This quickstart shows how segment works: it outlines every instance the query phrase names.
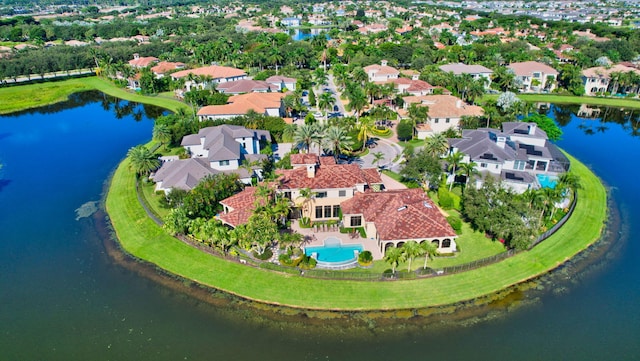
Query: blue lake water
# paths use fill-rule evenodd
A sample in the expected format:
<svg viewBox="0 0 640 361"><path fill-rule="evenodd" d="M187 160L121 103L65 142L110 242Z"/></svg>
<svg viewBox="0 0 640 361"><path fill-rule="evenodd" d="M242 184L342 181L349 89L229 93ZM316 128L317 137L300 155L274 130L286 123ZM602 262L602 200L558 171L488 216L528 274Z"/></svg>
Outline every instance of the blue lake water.
<svg viewBox="0 0 640 361"><path fill-rule="evenodd" d="M494 320L453 327L434 325L408 327L414 320L402 321L403 329L388 329L379 325L364 334L351 334L349 320L312 327L310 318L302 317L295 324L270 327L273 322L243 309L238 303L212 305L167 288L121 266L109 257L102 238L97 235L96 221L91 218L76 220L74 210L84 203L100 199L104 181L130 147L151 139L152 122L147 115L156 116L159 110L122 101L116 105L103 96L75 98L71 105L50 107L44 112L29 112L13 116L0 116L0 160L5 166L0 172L0 360L350 360L430 359L457 360L634 360L640 356L640 236L640 193L637 189L638 168L634 166L640 147L637 114L626 121L616 120L616 115L607 115L604 120L574 117L571 109L558 112L558 120L563 124L564 136L559 145L590 166L611 188L611 195L619 205L623 223L616 250L600 258L606 263L594 271L578 278L567 272L563 286L538 296L535 305L514 310Z"/></svg>

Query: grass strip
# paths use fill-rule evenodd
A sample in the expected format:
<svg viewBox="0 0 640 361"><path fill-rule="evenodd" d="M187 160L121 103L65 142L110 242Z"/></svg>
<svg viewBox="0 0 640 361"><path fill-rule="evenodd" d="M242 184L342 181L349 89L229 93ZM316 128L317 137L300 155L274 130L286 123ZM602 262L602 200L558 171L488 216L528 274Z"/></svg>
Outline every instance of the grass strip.
<svg viewBox="0 0 640 361"><path fill-rule="evenodd" d="M517 94L517 97L524 101L531 102L553 103L560 104L584 104L600 106L620 107L629 108L640 109L640 100L636 99L604 97L578 96L546 94ZM496 100L499 95L486 95L482 97L482 101L489 99Z"/></svg>
<svg viewBox="0 0 640 361"><path fill-rule="evenodd" d="M230 262L202 252L169 236L147 216L136 198L134 173L130 172L128 160L122 162L114 174L107 197L106 206L113 226L123 248L132 255L155 264L168 271L208 286L250 299L268 303L313 309L362 310L415 308L450 304L490 294L545 273L561 264L586 248L600 237L606 217L606 191L599 179L583 164L571 157L573 171L581 177L583 189L579 190L579 200L573 216L557 233L532 250L495 264L464 273L410 281L370 282L311 279L293 275L285 275Z"/></svg>

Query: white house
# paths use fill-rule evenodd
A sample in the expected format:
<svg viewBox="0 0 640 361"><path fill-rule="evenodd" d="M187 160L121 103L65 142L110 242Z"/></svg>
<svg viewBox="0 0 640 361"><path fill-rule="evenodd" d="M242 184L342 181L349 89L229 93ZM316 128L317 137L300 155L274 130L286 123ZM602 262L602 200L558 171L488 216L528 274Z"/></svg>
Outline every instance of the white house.
<svg viewBox="0 0 640 361"><path fill-rule="evenodd" d="M369 81L376 82L384 82L388 81L392 79L397 79L400 73L397 69L392 67L388 66L386 60L382 60L380 65L375 64L364 67L364 70L367 74L369 78Z"/></svg>
<svg viewBox="0 0 640 361"><path fill-rule="evenodd" d="M468 65L461 63L455 64L448 64L438 67L443 71L447 73L451 72L455 75L469 74L475 80L483 79L484 84L485 88L488 89L491 83L491 76L493 73L493 71L481 65Z"/></svg>
<svg viewBox="0 0 640 361"><path fill-rule="evenodd" d="M190 91L193 87L203 89L210 83L216 84L244 79L248 76L243 70L224 66L214 65L210 66L179 71L171 74L173 80L185 79L184 91Z"/></svg>
<svg viewBox="0 0 640 361"><path fill-rule="evenodd" d="M586 69L582 71L582 78L586 95L595 95L609 91L609 88L611 84L612 73L625 73L632 72L639 76L640 76L640 70L638 69L621 64L617 64L610 67L594 67ZM620 89L612 89L614 92Z"/></svg>
<svg viewBox="0 0 640 361"><path fill-rule="evenodd" d="M284 107L282 100L286 94L282 93L260 93L253 92L249 93L231 96L228 100L228 104L222 105L216 105L206 106L200 109L197 114L200 120L227 119L233 118L239 116L245 115L252 110L259 114L270 116L280 116L284 115Z"/></svg>
<svg viewBox="0 0 640 361"><path fill-rule="evenodd" d="M516 80L522 92L551 92L556 88L558 71L547 65L542 63L531 61L526 62L512 63L507 67L512 70L516 76Z"/></svg>
<svg viewBox="0 0 640 361"><path fill-rule="evenodd" d="M404 110L401 114L407 115L407 110L411 104L416 103L420 106L428 106L427 119L416 126L416 134L419 139L425 139L430 136L437 133L441 133L451 128L458 129L460 125L460 121L463 116L481 116L485 113L482 108L478 106L468 104L456 97L451 95L423 95L419 96L408 96L403 98L404 102Z"/></svg>
<svg viewBox="0 0 640 361"><path fill-rule="evenodd" d="M292 91L295 91L297 82L298 79L281 76L277 76L272 76L266 79L265 81L270 84L275 86L279 92L285 89Z"/></svg>

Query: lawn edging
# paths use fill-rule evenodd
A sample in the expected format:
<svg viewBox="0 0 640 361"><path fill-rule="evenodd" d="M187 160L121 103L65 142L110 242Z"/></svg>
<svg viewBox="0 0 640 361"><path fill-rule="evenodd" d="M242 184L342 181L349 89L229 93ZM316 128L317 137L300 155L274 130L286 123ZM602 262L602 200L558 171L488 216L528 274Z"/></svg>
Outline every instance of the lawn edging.
<svg viewBox="0 0 640 361"><path fill-rule="evenodd" d="M106 200L106 206L113 228L123 250L135 257L152 263L169 272L213 288L254 301L297 308L339 310L384 310L428 307L445 305L473 299L491 294L541 275L559 266L598 240L602 232L607 214L607 193L600 180L583 164L571 156L572 170L581 177L583 188L578 191L580 195L574 214L555 234L534 248L498 263L467 272L431 278L404 281L384 282L349 281L313 279L295 275L286 275L231 262L198 250L170 236L149 218L137 198L135 187L135 175L128 170L129 164L126 159L119 165L112 178Z"/></svg>
<svg viewBox="0 0 640 361"><path fill-rule="evenodd" d="M623 98L605 97L583 96L562 95L556 94L531 94L517 93L517 97L524 101L531 102L562 104L583 104L599 106L619 107L640 109L640 100L636 99ZM495 100L500 95L493 94L483 95L482 100L491 99Z"/></svg>

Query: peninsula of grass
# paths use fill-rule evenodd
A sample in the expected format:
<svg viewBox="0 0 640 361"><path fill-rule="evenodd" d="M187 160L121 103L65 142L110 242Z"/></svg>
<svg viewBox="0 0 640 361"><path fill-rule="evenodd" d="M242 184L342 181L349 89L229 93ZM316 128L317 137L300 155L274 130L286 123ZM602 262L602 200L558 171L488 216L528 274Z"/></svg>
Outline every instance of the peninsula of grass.
<svg viewBox="0 0 640 361"><path fill-rule="evenodd" d="M153 97L141 95L116 86L111 81L95 76L90 77L77 78L59 81L53 81L0 88L0 114L6 114L18 111L52 104L67 100L71 94L84 91L97 90L109 95L122 99L137 102L158 106L174 112L181 108L187 108L187 105L177 100L164 97Z"/></svg>
<svg viewBox="0 0 640 361"><path fill-rule="evenodd" d="M287 275L230 262L198 250L170 236L148 217L137 198L135 188L135 175L129 169L129 160L124 160L113 175L106 201L106 207L116 234L124 250L134 256L152 263L169 272L205 285L248 299L266 303L309 309L354 310L384 310L429 307L456 303L488 295L541 275L557 267L599 239L607 216L606 191L599 179L585 166L570 156L573 171L580 176L583 188L578 191L578 203L570 220L557 232L532 250L473 271L424 279L387 282L374 282L312 279L294 275Z"/></svg>

